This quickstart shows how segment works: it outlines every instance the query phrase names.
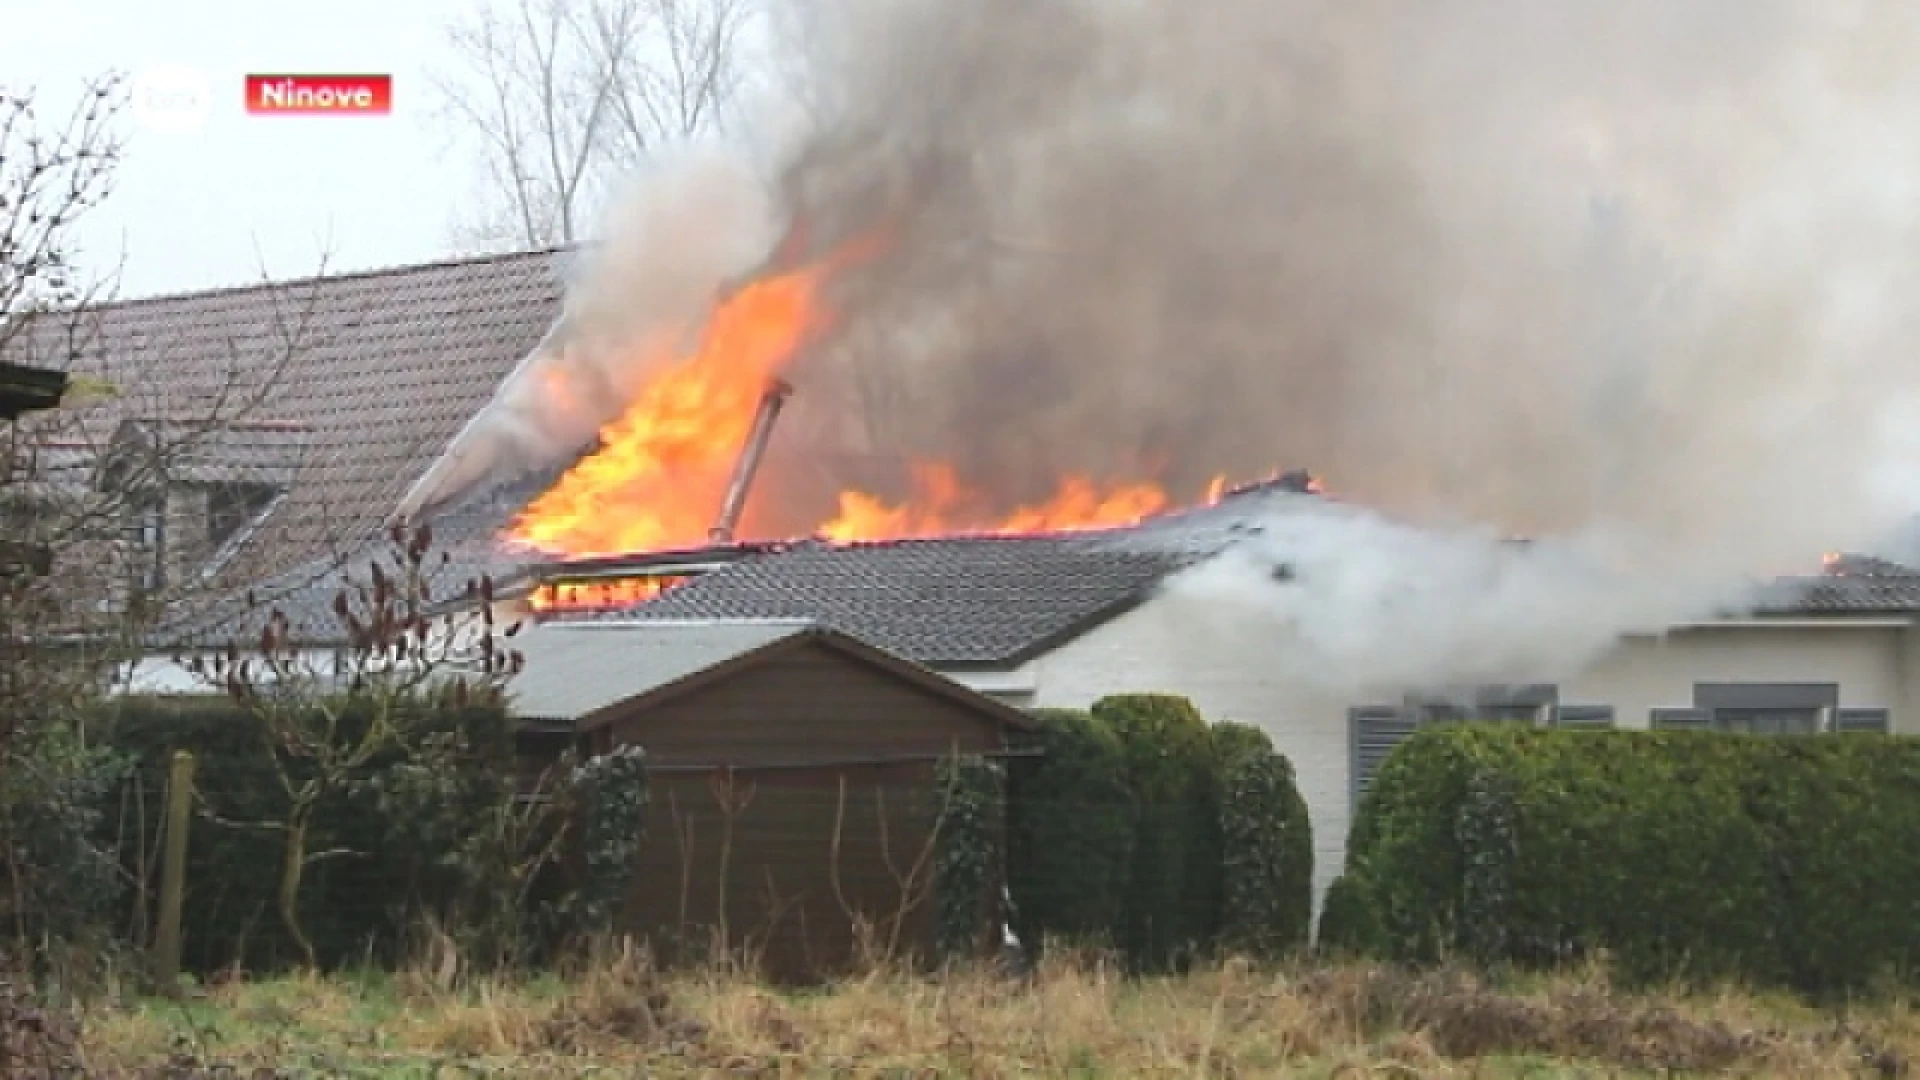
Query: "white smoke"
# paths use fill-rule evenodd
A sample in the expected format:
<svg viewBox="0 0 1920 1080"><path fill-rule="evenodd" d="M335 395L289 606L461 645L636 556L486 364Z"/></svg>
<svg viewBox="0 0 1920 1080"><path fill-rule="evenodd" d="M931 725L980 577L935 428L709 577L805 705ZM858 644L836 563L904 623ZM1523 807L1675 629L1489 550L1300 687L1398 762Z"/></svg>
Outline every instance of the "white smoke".
<svg viewBox="0 0 1920 1080"><path fill-rule="evenodd" d="M1754 579L1723 566L1676 564L1650 571L1648 554L1634 550L1632 538L1594 532L1519 540L1485 527L1418 527L1355 506L1294 497L1256 517L1258 534L1172 581L1169 588L1205 620L1275 642L1269 675L1302 699L1344 701L1391 699L1410 691L1436 693L1479 685L1561 681L1593 661L1626 632L1656 632L1737 605L1749 596Z"/></svg>

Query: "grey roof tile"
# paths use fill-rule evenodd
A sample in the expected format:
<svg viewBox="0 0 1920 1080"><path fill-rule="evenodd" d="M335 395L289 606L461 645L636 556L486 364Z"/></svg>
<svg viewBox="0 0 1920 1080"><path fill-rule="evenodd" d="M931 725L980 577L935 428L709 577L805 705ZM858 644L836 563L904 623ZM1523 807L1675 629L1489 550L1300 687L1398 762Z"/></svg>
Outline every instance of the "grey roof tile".
<svg viewBox="0 0 1920 1080"><path fill-rule="evenodd" d="M938 668L1014 664L1041 648L1127 606L1193 557L1176 553L1111 549L1085 536L926 538L845 546L812 544L749 558L678 587L620 617L640 619L810 618L914 662Z"/></svg>
<svg viewBox="0 0 1920 1080"><path fill-rule="evenodd" d="M1164 515L1132 527L1034 535L955 536L835 545L815 542L753 556L699 578L629 610L580 618L654 619L809 618L920 664L945 669L1013 666L1141 601L1168 575L1207 558L1249 535L1256 520L1279 500L1306 498L1297 477L1242 489L1217 505Z"/></svg>
<svg viewBox="0 0 1920 1080"><path fill-rule="evenodd" d="M1881 559L1850 554L1829 564L1823 574L1787 577L1768 583L1752 613L1764 616L1812 615L1889 615L1908 616L1920 611L1920 571Z"/></svg>

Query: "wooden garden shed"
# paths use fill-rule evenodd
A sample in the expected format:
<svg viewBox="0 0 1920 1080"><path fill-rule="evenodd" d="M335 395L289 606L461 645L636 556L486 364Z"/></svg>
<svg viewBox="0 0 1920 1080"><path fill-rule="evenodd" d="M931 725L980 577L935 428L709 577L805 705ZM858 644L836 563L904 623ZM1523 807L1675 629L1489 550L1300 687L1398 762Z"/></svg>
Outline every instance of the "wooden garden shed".
<svg viewBox="0 0 1920 1080"><path fill-rule="evenodd" d="M876 947L896 956L932 956L936 938L934 823L940 808L938 763L950 754L1001 756L1012 733L1031 724L1020 711L840 632L805 621L561 622L539 627L514 641L527 663L512 687L516 714L525 722L570 722L586 745L597 751L635 744L647 751L650 783L643 862L624 917L665 961L697 961L717 949L756 958L768 976L785 981L811 981L836 974ZM992 911L998 887L980 899Z"/></svg>

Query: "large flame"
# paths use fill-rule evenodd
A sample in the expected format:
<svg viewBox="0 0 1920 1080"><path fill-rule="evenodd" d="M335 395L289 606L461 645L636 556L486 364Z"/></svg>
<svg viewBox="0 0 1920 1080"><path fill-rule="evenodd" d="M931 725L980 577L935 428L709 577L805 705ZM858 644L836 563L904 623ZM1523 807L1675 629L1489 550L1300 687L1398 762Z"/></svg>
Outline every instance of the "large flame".
<svg viewBox="0 0 1920 1080"><path fill-rule="evenodd" d="M1022 533L1075 530L1131 524L1168 507L1169 497L1159 485L1149 482L1122 483L1103 487L1085 476L1063 477L1053 495L1044 501L996 515L984 493L968 488L949 465L924 462L913 469L912 492L906 500L893 505L864 492L846 491L839 496L839 514L816 531L827 539L843 542L889 537L912 537L955 533Z"/></svg>
<svg viewBox="0 0 1920 1080"><path fill-rule="evenodd" d="M825 322L814 297L829 267L823 264L752 281L717 304L692 354L665 363L622 414L600 433L601 448L580 462L524 510L509 533L512 540L544 551L574 555L616 553L687 546L705 537L768 378Z"/></svg>
<svg viewBox="0 0 1920 1080"><path fill-rule="evenodd" d="M705 541L765 387L796 352L830 323L817 295L832 269L875 250L870 237L817 264L752 280L716 304L693 351L653 358L656 374L620 416L601 431L599 450L579 462L524 510L508 532L509 541L549 553L573 557L689 547ZM897 504L858 490L843 491L835 514L814 533L839 542L952 533L1016 533L1112 527L1134 523L1171 505L1167 492L1155 482L1135 480L1101 483L1084 476L1064 476L1048 499L1012 509L969 485L948 464L924 462L913 469L909 495ZM1217 498L1224 481L1217 477L1206 497Z"/></svg>

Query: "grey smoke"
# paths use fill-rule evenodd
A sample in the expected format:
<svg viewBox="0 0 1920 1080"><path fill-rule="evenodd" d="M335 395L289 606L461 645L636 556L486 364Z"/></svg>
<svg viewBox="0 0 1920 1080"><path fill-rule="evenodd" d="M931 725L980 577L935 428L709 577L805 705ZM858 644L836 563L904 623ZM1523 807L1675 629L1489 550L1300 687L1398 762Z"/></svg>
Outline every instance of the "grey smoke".
<svg viewBox="0 0 1920 1080"><path fill-rule="evenodd" d="M883 221L888 255L835 279L836 333L795 362L796 393L757 495L761 519L800 531L832 513L832 491L850 484L899 495L908 461L942 459L1011 505L1043 495L1062 472L1161 477L1176 494L1199 490L1211 475L1307 465L1347 497L1466 545L1458 560L1414 545L1382 548L1497 584L1496 595L1557 597L1518 632L1585 615L1575 644L1712 605L1743 575L1801 570L1829 548L1870 545L1915 506L1893 413L1916 401L1920 232L1920 7L1860 0L1462 0L1218 0L1202 10L1157 0L841 0L810 6L791 51L804 69L809 118L766 202L744 197L732 213L797 215L819 251ZM693 259L703 281L755 255L637 243L618 222L605 241L643 281ZM1468 544L1474 530L1549 538L1526 551ZM593 294L624 297L619 274L588 275ZM1606 604L1585 603L1627 581L1649 583Z"/></svg>
<svg viewBox="0 0 1920 1080"><path fill-rule="evenodd" d="M1422 4L1253 0L1210 4L1205 18L1168 3L851 0L828 30L829 133L787 177L800 212L825 222L862 222L886 206L903 216L893 257L841 281L839 347L816 354L794 407L833 410L849 453L949 459L1009 496L1030 496L1064 470L1123 475L1148 465L1186 491L1215 471L1308 465L1353 499L1428 523L1482 523L1517 532L1630 531L1660 558L1772 570L1875 535L1889 520L1871 475L1885 448L1875 416L1920 385L1908 353L1915 335L1920 71L1898 59L1920 43L1920 12L1903 5L1745 0Z"/></svg>
<svg viewBox="0 0 1920 1080"><path fill-rule="evenodd" d="M877 205L902 216L893 257L841 281L836 304L848 319L834 348L814 354L795 403L848 417L839 433L851 455L945 459L1013 496L1030 497L1065 470L1124 475L1148 466L1182 490L1221 468L1245 474L1279 463L1312 466L1342 495L1428 528L1420 532L1363 517L1274 523L1269 563L1305 555L1296 584L1214 570L1222 591L1292 613L1305 663L1418 680L1565 673L1627 629L1656 629L1738 600L1750 576L1809 570L1826 549L1870 545L1916 505L1891 416L1915 400L1920 191L1920 69L1899 59L1920 45L1920 10L1903 5L1782 0L1555 0L1434 4L1250 0L1191 7L1164 3L850 2L827 41L831 133L787 177L801 212L825 222L870 221ZM1490 540L1516 532L1543 538L1524 549Z"/></svg>

